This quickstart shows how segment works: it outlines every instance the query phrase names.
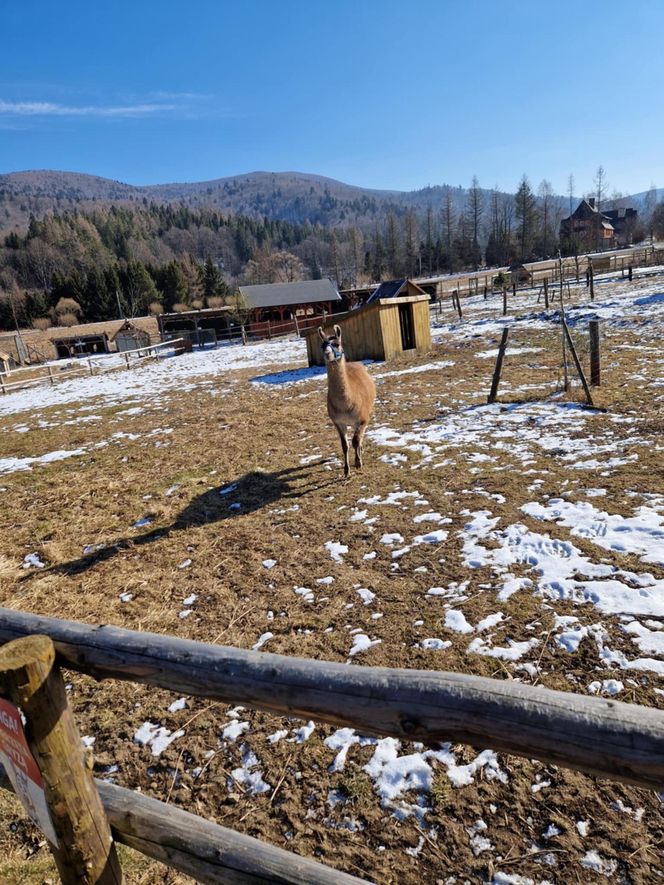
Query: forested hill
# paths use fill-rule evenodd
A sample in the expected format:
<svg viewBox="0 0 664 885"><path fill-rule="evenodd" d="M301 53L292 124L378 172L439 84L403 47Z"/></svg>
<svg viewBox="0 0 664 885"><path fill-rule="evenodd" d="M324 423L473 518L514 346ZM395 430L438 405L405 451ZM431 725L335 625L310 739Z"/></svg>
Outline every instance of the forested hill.
<svg viewBox="0 0 664 885"><path fill-rule="evenodd" d="M0 232L25 228L31 215L38 218L50 211L62 212L76 208L92 208L96 205L146 205L150 203L180 203L194 209L205 208L252 217L322 225L328 227L343 227L354 224L367 229L391 212L398 216L410 209L423 218L429 206L436 211L448 194L457 210L464 204L467 192L461 187L436 186L410 192L379 190L357 187L317 175L294 172L259 172L202 182L136 186L86 174L52 171L29 171L0 175Z"/></svg>

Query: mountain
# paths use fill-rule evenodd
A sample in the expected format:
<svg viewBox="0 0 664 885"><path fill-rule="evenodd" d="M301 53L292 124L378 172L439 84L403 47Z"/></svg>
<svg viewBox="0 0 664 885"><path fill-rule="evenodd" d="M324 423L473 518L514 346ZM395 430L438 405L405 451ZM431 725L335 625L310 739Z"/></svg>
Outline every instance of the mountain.
<svg viewBox="0 0 664 885"><path fill-rule="evenodd" d="M401 215L408 209L423 217L430 205L435 212L439 209L446 192L451 193L456 207L461 207L466 195L465 189L439 186L408 192L362 188L317 175L294 172L258 172L201 182L137 186L86 174L42 170L0 174L0 230L25 227L32 213L38 218L48 212L110 204L182 203L192 208L210 207L223 212L286 221L344 227L354 223L366 229L390 212Z"/></svg>

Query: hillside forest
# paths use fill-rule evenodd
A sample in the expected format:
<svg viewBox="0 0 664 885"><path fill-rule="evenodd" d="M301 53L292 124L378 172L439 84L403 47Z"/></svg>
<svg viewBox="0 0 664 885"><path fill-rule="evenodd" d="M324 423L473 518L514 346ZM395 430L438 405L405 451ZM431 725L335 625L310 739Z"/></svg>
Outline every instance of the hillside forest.
<svg viewBox="0 0 664 885"><path fill-rule="evenodd" d="M483 190L475 178L467 191L451 188L435 188L436 202L430 201L425 207L404 205L387 198L367 216L365 203L359 203L357 218L349 207L342 221L327 225L315 220L292 221L254 212L250 215L177 201L157 202L148 199L108 201L75 200L68 208L46 210L47 200L42 196L43 212L3 233L0 243L0 328L66 326L127 316L233 303L237 285L328 277L340 288L405 276L428 276L543 257L574 252L579 244L558 242L559 220L570 212L571 200L556 196L546 180L535 191L524 175L515 194ZM651 201L635 239L647 234L664 236L664 204ZM0 208L16 201L16 195L0 188Z"/></svg>

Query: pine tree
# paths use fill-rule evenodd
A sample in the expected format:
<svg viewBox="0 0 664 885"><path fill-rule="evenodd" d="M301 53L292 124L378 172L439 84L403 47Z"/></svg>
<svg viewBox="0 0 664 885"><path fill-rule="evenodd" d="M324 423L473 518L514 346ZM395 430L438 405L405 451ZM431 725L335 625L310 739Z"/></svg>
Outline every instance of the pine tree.
<svg viewBox="0 0 664 885"><path fill-rule="evenodd" d="M523 174L515 199L515 213L518 221L517 236L518 260L525 261L532 253L536 231L537 213L536 200L529 183L527 176Z"/></svg>

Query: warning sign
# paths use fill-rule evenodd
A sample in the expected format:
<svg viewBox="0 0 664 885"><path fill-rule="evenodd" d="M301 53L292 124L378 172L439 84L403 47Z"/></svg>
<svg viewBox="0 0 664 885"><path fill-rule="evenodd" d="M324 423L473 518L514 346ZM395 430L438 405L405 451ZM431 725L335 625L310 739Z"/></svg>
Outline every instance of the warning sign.
<svg viewBox="0 0 664 885"><path fill-rule="evenodd" d="M43 783L39 769L33 757L26 740L19 711L15 706L6 700L0 699L0 762L3 766L30 819L41 829L49 842L57 848L58 844L45 799Z"/></svg>

